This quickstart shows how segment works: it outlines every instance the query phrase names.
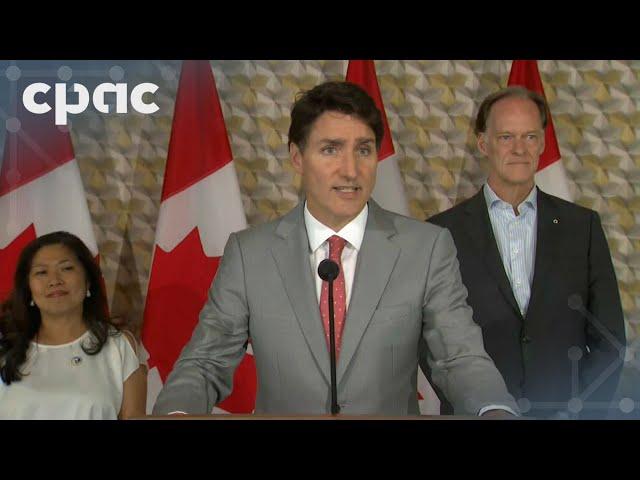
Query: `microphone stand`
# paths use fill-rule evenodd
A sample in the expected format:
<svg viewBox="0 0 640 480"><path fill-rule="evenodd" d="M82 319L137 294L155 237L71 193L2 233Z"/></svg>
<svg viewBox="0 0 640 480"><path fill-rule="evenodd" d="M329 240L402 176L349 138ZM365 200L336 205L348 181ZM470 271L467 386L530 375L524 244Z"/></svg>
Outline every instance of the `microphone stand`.
<svg viewBox="0 0 640 480"><path fill-rule="evenodd" d="M340 409L337 402L337 391L336 368L336 357L335 334L334 312L333 291L333 280L331 277L328 281L329 333L330 341L330 365L331 387L331 414L336 415L339 413Z"/></svg>
<svg viewBox="0 0 640 480"><path fill-rule="evenodd" d="M328 320L329 326L330 370L331 384L331 415L338 415L340 408L337 402L336 357L335 325L334 312L334 302L333 281L339 276L340 270L337 263L329 259L323 259L318 266L318 274L322 280L328 282L328 312L329 316Z"/></svg>

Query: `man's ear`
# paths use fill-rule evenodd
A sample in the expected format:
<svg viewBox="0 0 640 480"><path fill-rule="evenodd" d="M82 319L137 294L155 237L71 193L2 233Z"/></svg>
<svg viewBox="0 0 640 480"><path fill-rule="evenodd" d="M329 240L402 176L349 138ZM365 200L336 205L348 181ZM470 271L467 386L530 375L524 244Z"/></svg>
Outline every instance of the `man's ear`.
<svg viewBox="0 0 640 480"><path fill-rule="evenodd" d="M302 152L296 143L291 143L289 149L290 159L293 166L297 173L302 174L303 169L302 162Z"/></svg>
<svg viewBox="0 0 640 480"><path fill-rule="evenodd" d="M487 149L486 138L486 134L484 131L483 133L479 133L477 137L477 146L480 151L483 155L488 156Z"/></svg>
<svg viewBox="0 0 640 480"><path fill-rule="evenodd" d="M546 144L545 141L546 132L544 128L541 133L541 146L539 154L540 156L544 152Z"/></svg>

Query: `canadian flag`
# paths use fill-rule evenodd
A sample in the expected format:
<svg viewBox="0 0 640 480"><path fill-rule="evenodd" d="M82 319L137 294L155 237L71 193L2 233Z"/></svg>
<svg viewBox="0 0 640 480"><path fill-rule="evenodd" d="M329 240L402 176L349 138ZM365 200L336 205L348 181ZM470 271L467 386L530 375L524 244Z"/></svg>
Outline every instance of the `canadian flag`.
<svg viewBox="0 0 640 480"><path fill-rule="evenodd" d="M146 300L142 333L142 343L149 356L147 411L151 411L161 387L196 325L230 233L246 228L246 221L237 177L212 69L208 61L184 61L177 93L155 241L155 246ZM250 347L236 371L232 394L213 411L250 414L254 409L256 389L255 364Z"/></svg>
<svg viewBox="0 0 640 480"><path fill-rule="evenodd" d="M384 107L373 60L351 60L348 65L346 77L346 81L359 85L373 98L382 115L384 127L384 134L379 152L379 160L376 185L372 194L373 198L384 208L403 215L409 216L408 204L402 180Z"/></svg>
<svg viewBox="0 0 640 480"><path fill-rule="evenodd" d="M96 258L98 251L81 176L75 157L69 131L66 126L56 126L53 112L37 115L26 111L22 104L22 91L26 84L19 80L16 97L12 100L16 105L13 116L8 118L4 126L7 130L0 176L0 300L6 299L11 290L18 257L25 245L38 236L60 230L68 231L81 238ZM52 90L45 97L48 104L54 104Z"/></svg>
<svg viewBox="0 0 640 480"><path fill-rule="evenodd" d="M570 201L572 200L564 167L561 160L560 152L550 112L548 109L547 114L547 125L545 131L545 149L542 154L535 177L536 184L545 192ZM513 60L507 86L522 86L541 95L546 99L536 60Z"/></svg>
<svg viewBox="0 0 640 480"><path fill-rule="evenodd" d="M384 134L379 152L379 160L376 185L372 194L373 198L384 208L403 215L409 216L408 204L387 118L380 90L373 60L350 60L347 69L346 80L360 86L372 97L381 113L384 126ZM418 393L420 410L423 415L437 415L440 411L440 403L437 396L422 371L418 368Z"/></svg>

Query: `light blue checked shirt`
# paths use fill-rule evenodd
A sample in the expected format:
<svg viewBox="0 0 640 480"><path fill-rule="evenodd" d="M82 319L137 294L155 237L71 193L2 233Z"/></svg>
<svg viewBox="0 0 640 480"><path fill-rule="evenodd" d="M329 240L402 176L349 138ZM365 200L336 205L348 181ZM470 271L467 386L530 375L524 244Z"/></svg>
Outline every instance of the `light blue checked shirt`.
<svg viewBox="0 0 640 480"><path fill-rule="evenodd" d="M530 298L534 269L534 264L536 245L537 215L537 190L535 186L525 200L518 207L519 216L516 216L513 207L508 203L500 199L486 182L483 189L493 231L506 273L522 315L526 314Z"/></svg>

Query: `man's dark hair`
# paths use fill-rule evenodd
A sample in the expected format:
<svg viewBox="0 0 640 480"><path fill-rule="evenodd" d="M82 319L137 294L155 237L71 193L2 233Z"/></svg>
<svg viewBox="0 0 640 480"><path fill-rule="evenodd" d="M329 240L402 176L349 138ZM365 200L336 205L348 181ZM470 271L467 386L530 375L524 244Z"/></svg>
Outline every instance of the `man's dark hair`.
<svg viewBox="0 0 640 480"><path fill-rule="evenodd" d="M333 111L356 116L372 129L375 135L376 147L379 151L384 133L384 128L381 114L374 101L365 90L353 83L341 81L324 82L310 90L302 92L298 95L292 109L288 145L295 144L303 151L305 147L313 124L325 111Z"/></svg>

